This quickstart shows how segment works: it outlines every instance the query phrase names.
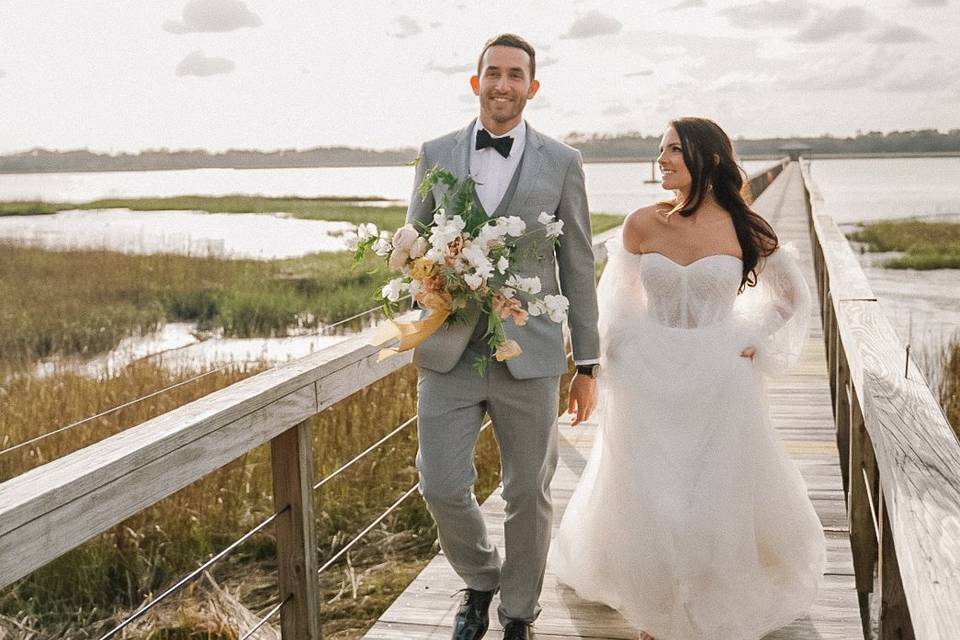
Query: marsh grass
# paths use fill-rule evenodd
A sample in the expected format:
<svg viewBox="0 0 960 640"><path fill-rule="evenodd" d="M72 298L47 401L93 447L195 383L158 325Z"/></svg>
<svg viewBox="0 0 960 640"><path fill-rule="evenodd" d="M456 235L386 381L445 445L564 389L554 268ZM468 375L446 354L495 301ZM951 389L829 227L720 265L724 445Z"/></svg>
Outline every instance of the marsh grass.
<svg viewBox="0 0 960 640"><path fill-rule="evenodd" d="M896 251L905 255L884 260L883 266L889 268L926 270L949 268L960 269L960 223L940 222L928 222L917 220L894 220L863 224L859 230L848 235L851 240L864 243L868 251L881 252Z"/></svg>
<svg viewBox="0 0 960 640"><path fill-rule="evenodd" d="M269 446L263 445L79 547L0 593L0 615L30 621L47 637L94 624L96 619L117 618L112 612L131 610L261 521L273 511ZM324 610L327 620L358 630L372 623L406 584L394 573L411 578L435 551L432 521L419 496L414 496L372 535L373 553L361 545L350 555L359 560L333 567L324 582L331 600L345 581L354 586L360 571L364 602L354 601L351 587ZM23 441L67 420L94 412L145 390L168 386L187 374L173 375L144 361L126 368L116 379L97 381L66 375L40 380L20 379L13 388L5 387L0 428L10 442ZM360 463L326 485L314 496L322 563L417 480L414 462L417 440L414 424ZM416 371L408 366L327 409L311 420L316 478L323 477L416 413ZM263 366L217 373L104 420L94 422L0 458L4 477L13 476L257 372ZM275 540L270 528L247 543L213 573L219 580L238 585L253 573L275 575ZM499 483L499 456L490 430L482 436L477 448L478 496L486 497ZM276 596L270 589L251 596L253 608ZM384 538L400 533L409 538L405 545L382 545ZM376 567L392 562L390 570Z"/></svg>
<svg viewBox="0 0 960 640"><path fill-rule="evenodd" d="M200 330L223 330L225 335L239 337L286 335L290 328L312 329L376 306L375 295L385 278L373 260L356 269L351 267L353 257L347 253L312 254L299 258L266 262L171 255L130 255L106 251L53 251L7 244L0 252L0 373L21 367L40 359L68 355L90 356L113 349L124 337L153 331L166 321L197 322Z"/></svg>

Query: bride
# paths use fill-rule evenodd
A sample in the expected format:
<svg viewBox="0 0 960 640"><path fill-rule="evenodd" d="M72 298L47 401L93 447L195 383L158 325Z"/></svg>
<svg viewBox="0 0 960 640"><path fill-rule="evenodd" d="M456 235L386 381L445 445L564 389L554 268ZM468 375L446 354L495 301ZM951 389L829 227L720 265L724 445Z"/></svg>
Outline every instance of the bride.
<svg viewBox="0 0 960 640"><path fill-rule="evenodd" d="M676 198L639 209L626 218L621 240L608 243L608 262L600 281L601 387L605 410L592 453L559 528L552 564L556 575L582 597L614 607L647 638L662 640L755 640L805 614L813 602L825 560L825 540L798 469L786 455L770 423L762 377L797 360L807 333L811 297L789 246L779 247L774 229L748 207L740 194L743 178L728 137L713 121L696 118L672 120L662 139L659 159L664 188L675 191Z"/></svg>

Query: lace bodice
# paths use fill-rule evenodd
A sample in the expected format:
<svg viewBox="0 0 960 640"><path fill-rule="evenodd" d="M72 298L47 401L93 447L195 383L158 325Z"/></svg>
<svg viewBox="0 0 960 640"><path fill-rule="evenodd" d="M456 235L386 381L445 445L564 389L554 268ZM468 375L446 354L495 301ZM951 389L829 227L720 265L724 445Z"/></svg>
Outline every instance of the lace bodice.
<svg viewBox="0 0 960 640"><path fill-rule="evenodd" d="M608 260L599 287L601 349L616 348L617 341L643 330L643 322L652 322L665 327L690 330L729 326L760 352L760 361L768 372L781 369L797 361L805 341L810 312L810 293L800 272L795 247L783 246L765 259L758 270L757 285L738 294L742 273L742 263L739 257L726 254L708 255L684 266L659 253L632 254L626 251L618 239L607 242Z"/></svg>
<svg viewBox="0 0 960 640"><path fill-rule="evenodd" d="M686 329L713 325L723 320L730 314L737 296L742 270L742 263L735 255L719 254L706 256L686 265L682 265L659 253L647 253L635 256L639 269L639 280L647 296L645 312L659 323L669 327Z"/></svg>

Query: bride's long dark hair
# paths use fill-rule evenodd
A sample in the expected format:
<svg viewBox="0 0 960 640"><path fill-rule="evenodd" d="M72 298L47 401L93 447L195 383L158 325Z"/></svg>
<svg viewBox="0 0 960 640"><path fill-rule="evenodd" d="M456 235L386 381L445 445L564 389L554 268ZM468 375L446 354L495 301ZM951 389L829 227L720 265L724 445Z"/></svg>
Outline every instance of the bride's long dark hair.
<svg viewBox="0 0 960 640"><path fill-rule="evenodd" d="M713 121L705 118L685 117L669 121L681 140L683 158L692 179L689 195L684 199L679 199L668 215L677 214L685 217L693 215L711 190L716 203L730 214L735 228L742 254L743 273L739 290L741 293L748 286L756 286L758 265L762 268L762 259L771 254L778 247L778 238L771 226L760 216L750 209L743 195L745 173L736 161L732 144L726 133Z"/></svg>

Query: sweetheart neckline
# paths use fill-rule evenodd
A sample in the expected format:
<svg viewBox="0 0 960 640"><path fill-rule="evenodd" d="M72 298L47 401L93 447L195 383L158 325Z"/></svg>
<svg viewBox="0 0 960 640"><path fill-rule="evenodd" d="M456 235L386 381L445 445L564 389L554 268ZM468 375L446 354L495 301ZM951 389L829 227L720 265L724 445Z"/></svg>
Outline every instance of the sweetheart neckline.
<svg viewBox="0 0 960 640"><path fill-rule="evenodd" d="M680 268L687 268L692 266L695 264L708 258L721 257L727 257L742 262L742 258L731 254L721 253L705 255L686 264L682 264L659 252L646 252L638 254L630 254L639 258L648 255L657 255Z"/></svg>

